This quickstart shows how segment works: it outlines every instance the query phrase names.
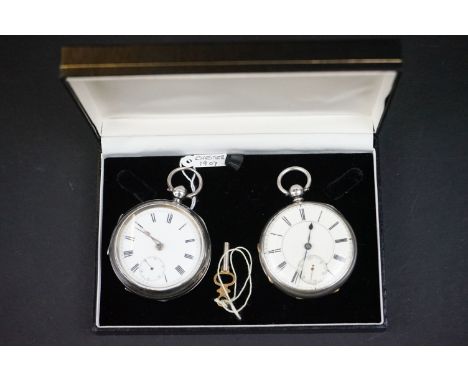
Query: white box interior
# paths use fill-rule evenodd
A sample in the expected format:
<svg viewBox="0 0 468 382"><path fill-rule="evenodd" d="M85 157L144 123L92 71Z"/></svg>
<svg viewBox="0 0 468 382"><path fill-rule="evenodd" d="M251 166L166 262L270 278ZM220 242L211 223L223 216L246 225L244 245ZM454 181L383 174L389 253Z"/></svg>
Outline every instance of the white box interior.
<svg viewBox="0 0 468 382"><path fill-rule="evenodd" d="M112 76L100 77L69 77L67 81L101 137L103 156L134 156L226 152L252 153L295 152L350 152L371 151L373 146L373 134L377 129L384 110L385 100L392 88L396 75L394 71L347 71L343 72L317 72L165 75Z"/></svg>

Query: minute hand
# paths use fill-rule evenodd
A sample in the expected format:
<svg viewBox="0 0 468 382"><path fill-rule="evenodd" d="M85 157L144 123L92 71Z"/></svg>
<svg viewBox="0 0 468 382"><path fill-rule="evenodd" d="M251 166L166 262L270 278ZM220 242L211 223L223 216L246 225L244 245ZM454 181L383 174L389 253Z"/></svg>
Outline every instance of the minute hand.
<svg viewBox="0 0 468 382"><path fill-rule="evenodd" d="M313 224L311 223L310 222L309 228L309 232L307 242L305 245L306 250L304 256L302 263L301 271L300 273L300 277L302 277L302 274L304 269L305 261L307 254L307 253L310 248L310 241L311 233L313 228ZM300 262L299 265L301 264Z"/></svg>
<svg viewBox="0 0 468 382"><path fill-rule="evenodd" d="M156 247L158 250L162 249L163 245L163 243L152 236L150 232L143 228L143 227L139 225L137 226L139 227L135 228L150 238L155 243Z"/></svg>

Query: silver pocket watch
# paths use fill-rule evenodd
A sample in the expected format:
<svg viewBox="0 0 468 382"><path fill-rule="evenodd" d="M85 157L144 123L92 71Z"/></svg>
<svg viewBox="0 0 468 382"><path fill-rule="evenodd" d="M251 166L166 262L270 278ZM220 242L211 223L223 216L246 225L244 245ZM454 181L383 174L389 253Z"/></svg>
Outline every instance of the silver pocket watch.
<svg viewBox="0 0 468 382"><path fill-rule="evenodd" d="M159 199L141 203L122 216L114 230L112 235L108 252L113 270L126 289L141 296L162 301L178 297L187 293L195 287L204 277L209 267L211 249L210 238L205 223L194 211L182 204L183 198L193 198L200 192L203 186L202 176L193 168L184 168L173 169L167 177L168 191L172 192L174 199L170 200ZM192 171L198 179L198 188L189 194L184 186L173 187L172 178L178 171Z"/></svg>
<svg viewBox="0 0 468 382"><path fill-rule="evenodd" d="M274 285L287 294L297 298L309 298L323 296L337 291L349 277L355 265L357 254L357 247L355 235L350 225L341 213L331 205L316 202L304 201L303 194L310 189L311 181L311 175L305 168L294 166L281 171L277 179L277 185L280 191L293 199L292 203L279 211L271 218L264 229L258 246L261 265L268 278ZM295 184L287 191L282 185L282 177L292 171L300 171L306 176L306 183L305 187Z"/></svg>

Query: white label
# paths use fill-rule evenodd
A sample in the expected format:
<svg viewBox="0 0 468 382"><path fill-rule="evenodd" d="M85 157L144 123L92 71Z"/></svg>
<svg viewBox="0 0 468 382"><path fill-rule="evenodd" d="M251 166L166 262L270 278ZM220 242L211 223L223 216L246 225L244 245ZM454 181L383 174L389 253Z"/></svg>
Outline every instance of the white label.
<svg viewBox="0 0 468 382"><path fill-rule="evenodd" d="M215 167L226 166L225 162L228 155L224 153L222 154L199 154L189 155L182 158L180 162L182 166L187 167L201 168L206 167Z"/></svg>

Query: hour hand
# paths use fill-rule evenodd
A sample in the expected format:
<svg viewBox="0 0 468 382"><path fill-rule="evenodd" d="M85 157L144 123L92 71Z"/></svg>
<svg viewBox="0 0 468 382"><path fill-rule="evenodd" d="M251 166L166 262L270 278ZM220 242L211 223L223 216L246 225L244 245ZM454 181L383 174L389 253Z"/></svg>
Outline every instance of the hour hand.
<svg viewBox="0 0 468 382"><path fill-rule="evenodd" d="M313 227L313 224L312 221L308 227L309 230L307 242L308 243L310 244L310 240ZM310 249L309 247L308 249Z"/></svg>
<svg viewBox="0 0 468 382"><path fill-rule="evenodd" d="M135 228L147 236L154 242L157 249L160 250L162 249L163 245L163 243L152 236L150 232L148 231L142 226L138 223L136 223L137 227Z"/></svg>

